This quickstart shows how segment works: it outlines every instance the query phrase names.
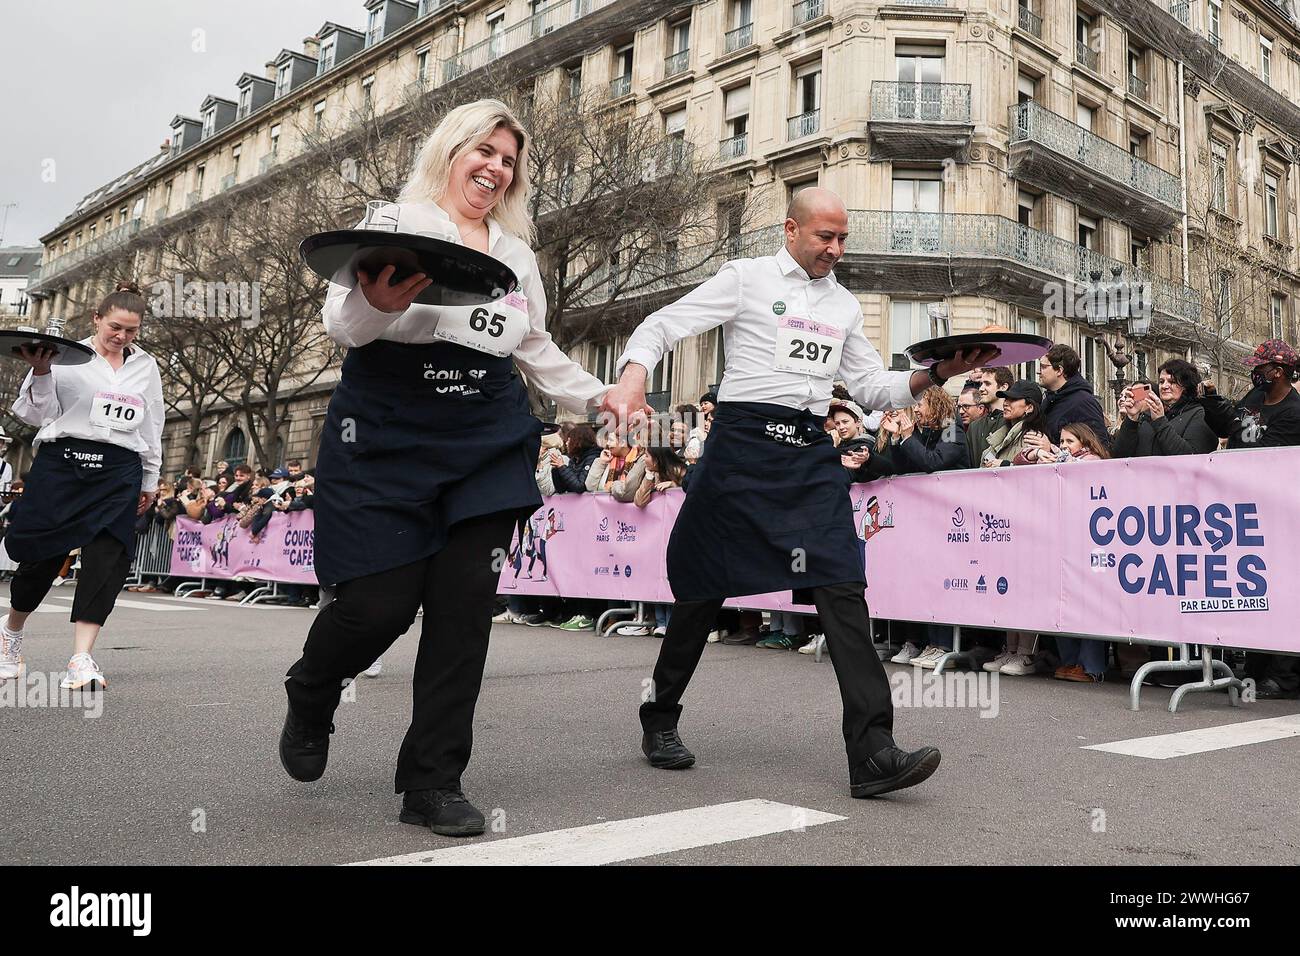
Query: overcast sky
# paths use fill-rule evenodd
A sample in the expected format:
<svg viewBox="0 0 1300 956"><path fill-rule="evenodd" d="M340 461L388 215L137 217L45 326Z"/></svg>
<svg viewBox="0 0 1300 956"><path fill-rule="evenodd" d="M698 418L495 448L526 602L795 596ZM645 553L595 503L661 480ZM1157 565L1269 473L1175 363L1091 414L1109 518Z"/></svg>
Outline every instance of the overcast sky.
<svg viewBox="0 0 1300 956"><path fill-rule="evenodd" d="M199 105L209 93L237 100L236 80L244 72L263 74L265 63L286 48L295 50L327 20L364 30L364 0L0 0L0 78L0 208L12 202L2 236L2 245L38 244L38 238L60 222L80 198L149 157L170 134L169 122L178 112L197 118ZM48 160L53 160L53 182L42 181Z"/></svg>

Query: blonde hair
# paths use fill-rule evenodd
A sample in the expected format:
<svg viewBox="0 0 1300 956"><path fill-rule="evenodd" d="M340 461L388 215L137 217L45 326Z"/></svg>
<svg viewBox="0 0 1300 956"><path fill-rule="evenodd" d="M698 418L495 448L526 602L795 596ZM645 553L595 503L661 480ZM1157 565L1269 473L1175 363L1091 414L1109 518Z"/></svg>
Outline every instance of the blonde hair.
<svg viewBox="0 0 1300 956"><path fill-rule="evenodd" d="M932 428L942 428L955 419L956 415L955 403L946 390L939 386L931 385L925 389L920 397L918 405L918 424Z"/></svg>
<svg viewBox="0 0 1300 956"><path fill-rule="evenodd" d="M444 117L425 141L414 161L410 177L398 197L399 202L437 202L443 198L448 186L451 167L463 156L483 143L499 128L504 127L516 136L518 152L511 183L490 214L504 231L532 245L535 238L535 226L528 211L531 188L529 169L529 136L516 116L503 102L493 99L483 99L455 108Z"/></svg>

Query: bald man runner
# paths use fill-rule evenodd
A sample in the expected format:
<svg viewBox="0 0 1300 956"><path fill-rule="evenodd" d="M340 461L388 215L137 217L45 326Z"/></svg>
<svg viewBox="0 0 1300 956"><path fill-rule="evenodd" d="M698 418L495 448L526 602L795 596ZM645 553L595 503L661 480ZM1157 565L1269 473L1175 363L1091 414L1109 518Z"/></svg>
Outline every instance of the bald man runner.
<svg viewBox="0 0 1300 956"><path fill-rule="evenodd" d="M654 768L683 769L695 763L678 732L682 698L724 599L771 592L791 592L794 604L814 604L821 619L842 696L851 795L869 797L919 784L937 769L941 756L934 746L907 752L895 745L889 681L872 645L861 544L855 532L846 472L830 436L822 428L836 378L865 409L909 408L923 389L993 360L997 352L961 353L927 372L888 372L863 331L863 317L856 296L837 283L833 271L848 242L848 214L840 198L828 190L809 187L793 197L784 225L784 247L773 256L729 261L712 279L642 321L619 360L620 380L601 406L621 419L645 408L645 381L666 352L682 339L722 326L726 364L711 432L667 547L668 578L676 599L654 671L652 694L641 706L642 748Z"/></svg>

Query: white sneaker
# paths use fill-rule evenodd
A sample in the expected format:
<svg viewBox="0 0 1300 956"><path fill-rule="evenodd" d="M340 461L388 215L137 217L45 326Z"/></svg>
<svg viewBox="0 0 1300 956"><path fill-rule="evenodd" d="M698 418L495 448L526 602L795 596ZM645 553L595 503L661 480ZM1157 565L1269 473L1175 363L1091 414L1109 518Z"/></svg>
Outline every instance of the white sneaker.
<svg viewBox="0 0 1300 956"><path fill-rule="evenodd" d="M1017 655L1000 668L1000 673L1012 676L1024 676L1032 674L1036 671L1032 655Z"/></svg>
<svg viewBox="0 0 1300 956"><path fill-rule="evenodd" d="M948 651L937 646L929 645L918 655L909 662L914 666L933 669L937 666L938 662Z"/></svg>
<svg viewBox="0 0 1300 956"><path fill-rule="evenodd" d="M639 625L633 626L625 626L617 629L618 633L625 636L650 636L652 632L651 628Z"/></svg>
<svg viewBox="0 0 1300 956"><path fill-rule="evenodd" d="M991 660L984 663L982 669L988 672L1000 672L1001 668L1012 661L1017 655L1012 654L1004 650Z"/></svg>
<svg viewBox="0 0 1300 956"><path fill-rule="evenodd" d="M371 666L363 671L363 675L369 678L374 678L380 675L382 671L382 659L376 659Z"/></svg>
<svg viewBox="0 0 1300 956"><path fill-rule="evenodd" d="M656 626L653 631L653 636L662 637L666 636L666 627L662 626Z"/></svg>
<svg viewBox="0 0 1300 956"><path fill-rule="evenodd" d="M717 643L730 632L722 628L722 630L715 630L710 632L707 638L707 643Z"/></svg>
<svg viewBox="0 0 1300 956"><path fill-rule="evenodd" d="M519 624L524 624L528 615L520 614L507 610L491 618L494 623Z"/></svg>
<svg viewBox="0 0 1300 956"><path fill-rule="evenodd" d="M811 635L812 639L798 649L799 654L814 655L820 648L824 647L826 639L824 634Z"/></svg>
<svg viewBox="0 0 1300 956"><path fill-rule="evenodd" d="M0 626L0 681L19 678L24 670L24 665L21 653L23 635L21 631L15 634L5 626Z"/></svg>
<svg viewBox="0 0 1300 956"><path fill-rule="evenodd" d="M916 657L920 653L916 645L909 641L905 643L900 651L889 660L894 663L904 664L908 663Z"/></svg>
<svg viewBox="0 0 1300 956"><path fill-rule="evenodd" d="M66 674L60 683L60 687L64 689L84 689L94 690L107 687L107 681L90 654L86 653L76 654L70 659Z"/></svg>
<svg viewBox="0 0 1300 956"><path fill-rule="evenodd" d="M52 586L57 587L63 586L66 582L67 578L58 576L52 581Z"/></svg>

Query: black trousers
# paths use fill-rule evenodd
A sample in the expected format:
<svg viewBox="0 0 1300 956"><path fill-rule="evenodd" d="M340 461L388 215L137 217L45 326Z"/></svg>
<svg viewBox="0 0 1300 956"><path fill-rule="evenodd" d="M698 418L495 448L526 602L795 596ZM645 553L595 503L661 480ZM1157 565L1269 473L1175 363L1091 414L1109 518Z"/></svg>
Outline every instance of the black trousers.
<svg viewBox="0 0 1300 956"><path fill-rule="evenodd" d="M114 607L116 599L126 581L131 562L124 545L108 531L101 531L92 541L81 548L81 563L70 618L74 623L79 621L103 625ZM20 563L11 584L11 606L18 611L29 612L36 609L49 591L68 556L61 554L44 560Z"/></svg>
<svg viewBox="0 0 1300 956"><path fill-rule="evenodd" d="M893 745L893 709L888 677L872 644L869 613L860 582L812 588L813 597L826 637L843 702L843 729L850 770L882 749ZM707 638L723 600L676 601L653 674L653 697L640 706L642 728L648 732L676 728L682 709L680 702L706 644Z"/></svg>
<svg viewBox="0 0 1300 956"><path fill-rule="evenodd" d="M289 669L285 684L291 706L302 719L315 723L329 723L339 702L342 682L368 667L410 628L421 605L425 608L414 673L412 720L400 751L395 780L395 791L457 788L471 755L473 718L485 664L500 563L510 542L515 516L513 510L470 519L452 526L445 547L433 556L393 569L339 583L334 591L334 599L320 610L311 628L300 659Z"/></svg>

